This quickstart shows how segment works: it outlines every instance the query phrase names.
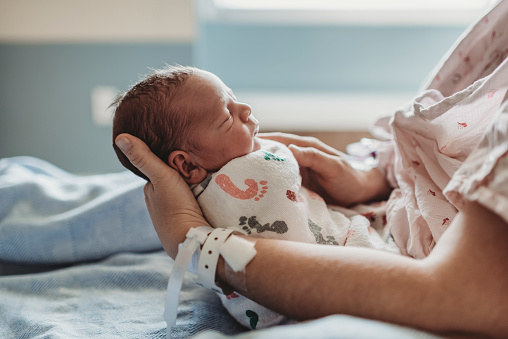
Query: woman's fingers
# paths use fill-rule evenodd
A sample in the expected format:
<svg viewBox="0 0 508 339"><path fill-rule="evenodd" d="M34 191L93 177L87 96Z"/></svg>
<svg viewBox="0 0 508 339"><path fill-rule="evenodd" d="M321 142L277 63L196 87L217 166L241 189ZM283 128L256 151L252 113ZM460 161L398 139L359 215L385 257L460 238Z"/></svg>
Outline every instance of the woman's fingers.
<svg viewBox="0 0 508 339"><path fill-rule="evenodd" d="M336 155L332 155L319 149L312 147L302 147L295 145L291 144L289 147L296 159L298 163L301 167L305 167L310 169L317 174L326 177L330 175L335 176L340 175L340 170L341 158Z"/></svg>
<svg viewBox="0 0 508 339"><path fill-rule="evenodd" d="M115 140L116 144L128 158L131 163L151 180L144 187L146 204L154 226L165 250L174 258L178 250L178 244L183 241L188 230L193 227L207 224L193 195L188 186L178 173L154 155L143 141L129 134L121 134Z"/></svg>
<svg viewBox="0 0 508 339"><path fill-rule="evenodd" d="M263 133L259 133L258 135L259 137L272 140L277 141L286 145L287 146L290 144L294 144L302 137L292 134L277 132L265 132Z"/></svg>
<svg viewBox="0 0 508 339"><path fill-rule="evenodd" d="M292 144L297 146L304 147L311 147L319 150L325 153L332 155L342 155L343 153L317 139L318 138L307 136L302 136L286 133L275 132L271 133L260 133L259 135L260 137L280 142L288 146Z"/></svg>
<svg viewBox="0 0 508 339"><path fill-rule="evenodd" d="M143 173L147 177L148 177L151 183L156 183L161 181L167 171L172 169L151 152L151 151L143 141L129 134L124 133L117 136L115 143L122 151L133 165Z"/></svg>
<svg viewBox="0 0 508 339"><path fill-rule="evenodd" d="M291 145L289 147L301 167L307 169L307 187L313 189L325 199L329 203L345 206L364 201L365 194L370 188L366 186L366 174L356 170L351 167L345 158L339 155L333 155L313 147L302 147Z"/></svg>
<svg viewBox="0 0 508 339"><path fill-rule="evenodd" d="M301 168L302 167L309 168L313 169L316 165L319 158L323 155L318 153L320 151L313 147L303 147L292 144L288 146Z"/></svg>
<svg viewBox="0 0 508 339"><path fill-rule="evenodd" d="M149 208L156 203L161 204L166 204L171 201L171 205L166 208L167 211L179 208L185 208L193 210L198 210L196 202L187 185L178 173L158 158L148 147L143 141L129 134L120 134L115 141L117 145L127 157L131 163L150 179L150 182L145 185L145 195L147 199L147 204Z"/></svg>

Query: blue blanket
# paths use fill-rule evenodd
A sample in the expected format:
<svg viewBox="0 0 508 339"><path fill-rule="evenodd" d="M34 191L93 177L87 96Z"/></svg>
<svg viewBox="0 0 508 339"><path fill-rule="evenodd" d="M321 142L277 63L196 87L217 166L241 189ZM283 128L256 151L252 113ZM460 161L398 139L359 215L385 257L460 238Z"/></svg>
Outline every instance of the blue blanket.
<svg viewBox="0 0 508 339"><path fill-rule="evenodd" d="M93 176L79 176L68 173L44 161L29 157L14 157L0 160L0 260L19 263L73 263L81 261L100 259L112 254L124 251L144 251L160 249L160 243L153 228L144 203L142 186L145 182L128 172Z"/></svg>
<svg viewBox="0 0 508 339"><path fill-rule="evenodd" d="M165 291L172 261L160 248L160 244L147 214L142 191L143 181L128 172L93 176L78 176L67 173L44 161L27 156L0 160L0 338L165 338L166 326L163 319ZM242 338L273 338L278 337L305 338L428 338L432 336L423 332L379 322L339 315L304 323L280 326L260 331L247 332L229 316L214 293L198 286L186 277L181 295L177 323L171 334L171 338L186 338L198 334L198 338L222 338L226 335Z"/></svg>

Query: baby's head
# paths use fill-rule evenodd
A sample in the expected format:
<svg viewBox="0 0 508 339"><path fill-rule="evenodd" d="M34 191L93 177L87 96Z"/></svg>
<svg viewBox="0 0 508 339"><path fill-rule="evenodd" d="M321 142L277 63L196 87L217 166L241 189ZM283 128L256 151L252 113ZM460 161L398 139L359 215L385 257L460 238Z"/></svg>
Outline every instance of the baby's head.
<svg viewBox="0 0 508 339"><path fill-rule="evenodd" d="M129 133L143 140L160 159L178 171L189 184L199 183L212 171L216 171L232 159L249 153L259 148L256 138L258 123L251 114L251 106L238 102L232 91L216 76L211 73L192 67L170 66L164 69L156 71L135 85L115 102L116 107L113 125L113 141L120 133ZM144 175L132 165L122 152L113 144L115 151L121 163L129 170L146 179Z"/></svg>

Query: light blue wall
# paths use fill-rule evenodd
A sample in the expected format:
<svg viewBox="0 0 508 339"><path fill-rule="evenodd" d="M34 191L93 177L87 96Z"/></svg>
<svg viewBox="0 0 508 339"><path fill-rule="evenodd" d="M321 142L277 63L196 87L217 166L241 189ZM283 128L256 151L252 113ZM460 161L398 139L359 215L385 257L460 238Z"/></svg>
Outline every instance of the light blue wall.
<svg viewBox="0 0 508 339"><path fill-rule="evenodd" d="M94 126L91 119L90 91L96 86L106 85L125 90L153 67L160 67L167 63L194 64L216 73L234 90L356 91L416 91L426 75L460 34L464 27L390 27L245 25L203 23L198 30L198 37L194 44L42 44L0 44L0 158L21 155L31 155L47 160L68 171L79 173L99 173L122 170L111 148L111 128Z"/></svg>
<svg viewBox="0 0 508 339"><path fill-rule="evenodd" d="M466 27L406 26L363 26L317 25L311 26L279 25L225 24L217 22L210 22L200 25L199 37L194 56L196 64L218 74L232 89L262 89L308 91L417 91L427 75Z"/></svg>
<svg viewBox="0 0 508 339"><path fill-rule="evenodd" d="M91 89L101 85L114 86L123 91L138 80L140 76L149 73L149 67L161 67L166 63L175 63L188 64L192 62L192 46L188 44L45 44L41 45L27 44L0 44L0 158L21 155L30 155L44 159L68 171L79 173L97 173L123 170L112 150L111 141L111 128L94 126L91 117Z"/></svg>

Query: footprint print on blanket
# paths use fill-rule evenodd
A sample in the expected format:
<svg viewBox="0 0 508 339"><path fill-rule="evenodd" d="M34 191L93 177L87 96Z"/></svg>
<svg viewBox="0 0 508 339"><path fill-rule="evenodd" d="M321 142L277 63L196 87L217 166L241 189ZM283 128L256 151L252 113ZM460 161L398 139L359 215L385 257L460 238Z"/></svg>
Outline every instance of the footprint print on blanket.
<svg viewBox="0 0 508 339"><path fill-rule="evenodd" d="M267 223L263 225L258 221L256 216L252 216L248 218L245 216L241 216L239 219L239 226L243 226L242 229L247 232L247 234L251 235L253 230L256 230L257 233L261 233L267 231L274 232L280 234L286 233L288 230L287 224L283 221L277 220L271 224Z"/></svg>
<svg viewBox="0 0 508 339"><path fill-rule="evenodd" d="M333 245L339 245L339 244L333 236L327 236L325 240L325 238L322 232L322 228L314 222L308 218L308 222L309 228L315 237L316 243L320 244Z"/></svg>
<svg viewBox="0 0 508 339"><path fill-rule="evenodd" d="M264 155L264 159L270 161L268 160L272 160L284 162L286 159L284 157L280 157L274 154L269 152L263 151Z"/></svg>
<svg viewBox="0 0 508 339"><path fill-rule="evenodd" d="M259 183L253 179L245 179L244 182L246 186L247 184L247 189L243 190L235 185L230 178L230 177L224 174L219 174L215 179L216 184L223 190L234 198L242 200L246 200L254 198L255 202L256 201L265 196L264 195L268 190L267 181L263 180L259 181Z"/></svg>
<svg viewBox="0 0 508 339"><path fill-rule="evenodd" d="M251 310L247 310L246 312L246 316L250 319L250 325L252 329L256 329L258 321L259 321L259 317L257 313Z"/></svg>

